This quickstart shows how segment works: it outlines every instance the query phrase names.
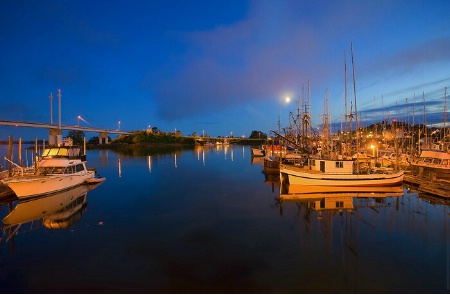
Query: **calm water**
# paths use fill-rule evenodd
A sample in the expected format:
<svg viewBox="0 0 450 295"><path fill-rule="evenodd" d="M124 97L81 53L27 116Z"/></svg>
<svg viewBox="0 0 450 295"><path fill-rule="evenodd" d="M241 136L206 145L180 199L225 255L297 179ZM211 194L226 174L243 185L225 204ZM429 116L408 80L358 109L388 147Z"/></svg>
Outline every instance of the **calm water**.
<svg viewBox="0 0 450 295"><path fill-rule="evenodd" d="M37 220L3 230L0 246L0 293L218 293L443 293L449 291L449 206L405 189L401 197L349 199L351 210L314 210L304 201L279 201L280 187L276 181L266 180L260 160L252 160L250 146L231 146L227 148L148 150L120 153L104 150L88 150L88 166L97 168L99 173L107 178L106 182L87 192L86 202L78 212L58 223L55 215L38 215L46 209L32 210L38 207L57 203L68 196L49 197L23 210ZM0 218L9 214L9 204L0 206ZM46 228L50 219L54 226L68 227L64 229Z"/></svg>

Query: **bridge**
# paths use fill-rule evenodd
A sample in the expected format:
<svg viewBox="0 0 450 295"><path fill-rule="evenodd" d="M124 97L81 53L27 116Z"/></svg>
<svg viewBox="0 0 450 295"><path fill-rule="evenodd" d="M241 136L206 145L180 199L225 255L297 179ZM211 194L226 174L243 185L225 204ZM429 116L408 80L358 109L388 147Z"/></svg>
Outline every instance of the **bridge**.
<svg viewBox="0 0 450 295"><path fill-rule="evenodd" d="M33 128L45 128L50 130L49 139L49 145L59 145L63 143L62 136L62 130L86 131L89 132L99 132L99 144L108 143L108 133L123 134L131 134L131 132L124 131L120 131L120 121L119 124L119 129L109 129L101 128L87 127L64 125L61 124L61 99L62 95L60 89L58 89L58 124L53 124L53 95L54 94L50 93L50 124L46 123L26 122L22 121L18 121L0 120L0 126L32 127ZM84 120L78 115L78 119Z"/></svg>
<svg viewBox="0 0 450 295"><path fill-rule="evenodd" d="M115 129L111 129L91 127L87 127L71 125L54 124L44 123L28 122L22 121L0 120L0 126L6 126L25 127L50 129L49 144L54 145L52 144L62 143L61 130L69 130L91 132L99 132L99 143L108 143L108 134L131 134L131 132Z"/></svg>

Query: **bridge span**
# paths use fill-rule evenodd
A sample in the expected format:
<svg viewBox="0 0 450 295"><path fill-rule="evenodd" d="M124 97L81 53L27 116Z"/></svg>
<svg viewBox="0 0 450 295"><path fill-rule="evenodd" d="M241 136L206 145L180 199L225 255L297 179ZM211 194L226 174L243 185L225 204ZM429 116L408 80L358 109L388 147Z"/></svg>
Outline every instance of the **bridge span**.
<svg viewBox="0 0 450 295"><path fill-rule="evenodd" d="M54 144L61 143L62 139L61 130L69 130L91 132L99 132L99 143L108 143L108 134L132 134L131 132L115 129L111 129L92 127L86 127L74 125L51 124L47 123L28 122L22 121L0 120L0 126L6 126L25 127L50 129L49 140L49 144Z"/></svg>

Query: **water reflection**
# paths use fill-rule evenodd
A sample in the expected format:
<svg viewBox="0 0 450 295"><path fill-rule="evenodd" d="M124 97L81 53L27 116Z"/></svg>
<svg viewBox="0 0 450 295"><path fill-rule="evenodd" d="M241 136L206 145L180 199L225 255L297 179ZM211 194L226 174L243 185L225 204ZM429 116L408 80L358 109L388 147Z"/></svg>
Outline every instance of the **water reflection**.
<svg viewBox="0 0 450 295"><path fill-rule="evenodd" d="M151 174L152 170L152 160L150 154L147 159L149 160L147 160L148 164L148 170Z"/></svg>
<svg viewBox="0 0 450 295"><path fill-rule="evenodd" d="M361 277L358 268L369 247L366 240L369 232L373 235L384 232L386 227L384 223L386 218L392 221L392 217L398 210L399 199L404 196L403 186L384 188L368 188L314 187L295 185L284 185L280 186L279 207L279 214L292 220L290 226L297 234L302 251L306 251L312 255L321 255L320 261L333 263L334 268L340 269L340 275L335 278L334 284L340 285L342 293L359 293L360 288L366 288L357 279ZM382 252L373 253L376 260Z"/></svg>
<svg viewBox="0 0 450 295"><path fill-rule="evenodd" d="M280 213L282 214L283 202L293 202L306 207L309 216L311 210L319 212L318 217L321 217L322 211L331 211L332 215L346 211L352 213L355 203L360 204L362 200L371 200L382 204L387 197L399 197L404 195L403 186L393 187L332 187L295 185L283 184L280 188Z"/></svg>
<svg viewBox="0 0 450 295"><path fill-rule="evenodd" d="M8 215L3 218L3 234L6 241L12 240L18 234L21 227L27 223L31 223L31 228L36 228L42 225L46 228L53 229L64 229L69 227L80 220L87 205L87 192L102 184L98 183L93 185L81 185L62 192L47 195L32 199L28 199L23 201L19 201L12 210L13 204L10 202L10 211Z"/></svg>

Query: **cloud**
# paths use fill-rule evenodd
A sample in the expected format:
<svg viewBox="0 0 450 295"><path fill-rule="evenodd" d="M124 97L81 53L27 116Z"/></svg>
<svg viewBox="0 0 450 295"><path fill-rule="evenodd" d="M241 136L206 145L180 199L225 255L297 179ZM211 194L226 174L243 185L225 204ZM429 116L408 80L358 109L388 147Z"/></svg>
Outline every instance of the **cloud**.
<svg viewBox="0 0 450 295"><path fill-rule="evenodd" d="M450 48L450 37L446 36L441 38L426 40L418 44L410 45L409 43L406 47L399 49L388 55L379 56L370 63L368 63L366 69L372 69L372 74L375 75L388 71L393 75L397 75L403 73L407 73L412 70L417 68L422 65L428 65L432 63L450 62L450 51L447 49Z"/></svg>
<svg viewBox="0 0 450 295"><path fill-rule="evenodd" d="M312 59L318 54L316 50L316 38L311 29L299 26L288 26L283 20L283 16L273 17L269 22L277 23L277 29L267 25L262 13L259 18L254 16L250 18L226 27L222 26L208 31L198 31L187 34L186 38L190 43L190 49L181 66L181 72L158 84L156 92L159 114L168 119L174 119L200 113L206 111L216 111L247 102L257 102L262 100L273 99L280 93L307 80L310 75L305 69L309 67ZM302 45L308 43L308 49Z"/></svg>

